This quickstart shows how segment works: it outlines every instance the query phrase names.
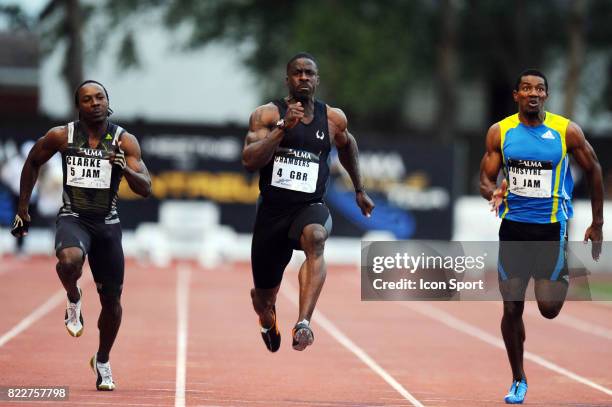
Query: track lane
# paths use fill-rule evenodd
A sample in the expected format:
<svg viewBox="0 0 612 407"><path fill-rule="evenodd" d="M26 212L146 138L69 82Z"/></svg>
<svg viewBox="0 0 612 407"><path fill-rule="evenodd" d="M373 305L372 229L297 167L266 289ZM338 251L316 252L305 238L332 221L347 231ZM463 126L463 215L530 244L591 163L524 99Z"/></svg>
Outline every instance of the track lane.
<svg viewBox="0 0 612 407"><path fill-rule="evenodd" d="M252 285L250 271L243 266L231 271L206 270L193 273L190 299L190 329L188 353L187 390L187 405L258 406L408 406L412 405L324 331L315 327L315 343L302 353L291 349L290 331L297 317L297 308L280 293L277 308L282 340L281 349L273 355L266 349L261 339L256 316L252 309L249 292ZM293 284L297 284L296 273L289 273L284 277ZM324 289L322 297L329 295Z"/></svg>
<svg viewBox="0 0 612 407"><path fill-rule="evenodd" d="M167 287L175 285L176 273L168 270L140 266L130 261L126 267L125 289L122 299L123 307L123 322L110 358L117 387L114 392L98 392L95 388L95 377L88 364L90 358L97 349L98 335L96 323L100 307L93 283L83 289L84 334L79 338L70 337L63 326L64 302L58 305L40 320L0 349L0 362L2 373L0 384L5 385L40 386L70 386L70 396L68 402L53 402L53 406L98 405L147 405L162 406L174 404L175 354L176 340L175 293ZM21 293L17 288L27 284L29 276L23 273L20 281L11 281L15 288L13 297L3 297L3 302L10 303L17 300ZM47 290L59 282L46 281ZM18 403L24 405L33 403Z"/></svg>

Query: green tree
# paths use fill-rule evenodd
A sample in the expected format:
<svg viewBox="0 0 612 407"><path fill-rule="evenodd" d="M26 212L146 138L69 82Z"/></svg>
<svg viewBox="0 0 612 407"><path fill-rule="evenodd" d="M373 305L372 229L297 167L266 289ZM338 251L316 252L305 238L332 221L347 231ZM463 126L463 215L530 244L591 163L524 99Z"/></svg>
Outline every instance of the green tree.
<svg viewBox="0 0 612 407"><path fill-rule="evenodd" d="M33 19L26 15L20 6L16 5L0 5L0 17L2 17L7 25L7 29L12 32L19 31L32 31L34 23Z"/></svg>
<svg viewBox="0 0 612 407"><path fill-rule="evenodd" d="M320 97L346 110L352 122L358 125L374 124L378 130L397 129L401 124L403 102L410 84L430 67L436 51L425 45L432 33L431 23L436 9L423 5L427 2L393 0L371 1L333 1L315 0L308 2L282 2L266 0L220 1L177 0L165 3L153 0L109 0L108 5L109 12L118 19L153 6L164 8L164 21L172 30L187 22L193 30L187 47L199 47L214 41L225 41L228 45L253 44L243 62L262 80L265 98L277 97L283 92L284 64L291 56L300 51L311 51L319 61L321 78Z"/></svg>
<svg viewBox="0 0 612 407"><path fill-rule="evenodd" d="M462 9L461 49L463 70L462 78L479 78L484 81L488 106L487 119L489 123L497 121L516 110L510 91L519 72L527 68L544 68L543 66L552 52L558 48L563 41L560 11L554 2L518 0L510 2L499 2L483 0L467 1L467 6Z"/></svg>
<svg viewBox="0 0 612 407"><path fill-rule="evenodd" d="M65 42L65 47L62 70L62 74L66 83L68 93L71 97L73 91L83 80L84 49L83 40L84 27L89 17L94 10L93 6L83 7L78 0L50 0L39 16L39 21L42 27L40 36L43 53L48 54L52 52L58 44Z"/></svg>
<svg viewBox="0 0 612 407"><path fill-rule="evenodd" d="M160 13L163 24L171 30L189 27L192 33L184 45L186 51L220 41L230 46L240 46L244 63L259 79L265 101L284 93L284 63L298 51L310 51L318 58L322 83L318 96L347 111L352 125L391 134L410 127L403 117L408 94L417 85L434 85L437 107L433 133L439 140L450 141L456 131L459 80L483 83L486 90L487 120L493 122L516 110L509 93L518 72L527 67L540 67L545 70L551 62L565 55L567 67L565 111L570 113L579 87L580 68L589 49L609 49L612 29L607 17L612 14L612 2L605 0L554 0L540 1L516 0L505 2L481 0L313 0L306 2L259 0L109 0L85 8L76 0L51 0L40 20L47 28L41 37L49 50L63 39L68 43L64 72L71 90L82 78L83 54L82 33L94 13L105 14L111 25L120 26L125 33L119 53L119 61L124 66L138 66L138 47L134 33L144 27L131 26L132 16L153 10Z"/></svg>

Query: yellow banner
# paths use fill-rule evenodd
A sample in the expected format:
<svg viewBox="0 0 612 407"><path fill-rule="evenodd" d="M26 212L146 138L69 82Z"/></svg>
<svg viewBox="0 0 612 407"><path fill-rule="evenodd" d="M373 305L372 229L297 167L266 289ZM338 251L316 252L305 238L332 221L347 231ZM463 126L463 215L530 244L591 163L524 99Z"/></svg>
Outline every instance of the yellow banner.
<svg viewBox="0 0 612 407"><path fill-rule="evenodd" d="M151 175L154 197L160 200L167 199L206 199L221 203L255 204L259 194L258 181L258 175L250 179L244 174L233 172L193 172L169 171ZM119 190L119 198L129 200L137 199L140 197L132 192L124 179L121 183Z"/></svg>

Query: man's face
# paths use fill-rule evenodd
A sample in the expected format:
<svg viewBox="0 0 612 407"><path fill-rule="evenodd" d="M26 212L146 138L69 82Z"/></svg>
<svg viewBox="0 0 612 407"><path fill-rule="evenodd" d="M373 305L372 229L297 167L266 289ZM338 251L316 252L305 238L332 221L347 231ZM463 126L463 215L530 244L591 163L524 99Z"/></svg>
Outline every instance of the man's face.
<svg viewBox="0 0 612 407"><path fill-rule="evenodd" d="M100 122L106 120L108 116L108 109L109 103L104 90L100 85L93 83L89 83L79 88L78 97L79 105L78 107L81 117L88 122Z"/></svg>
<svg viewBox="0 0 612 407"><path fill-rule="evenodd" d="M548 96L544 79L538 76L528 75L522 77L519 85L518 90L513 91L513 95L514 101L518 103L519 111L527 115L537 115L544 110L544 103Z"/></svg>
<svg viewBox="0 0 612 407"><path fill-rule="evenodd" d="M318 69L314 61L307 58L299 58L291 63L287 72L286 82L291 96L298 101L305 101L311 98L314 94L317 86L319 82Z"/></svg>

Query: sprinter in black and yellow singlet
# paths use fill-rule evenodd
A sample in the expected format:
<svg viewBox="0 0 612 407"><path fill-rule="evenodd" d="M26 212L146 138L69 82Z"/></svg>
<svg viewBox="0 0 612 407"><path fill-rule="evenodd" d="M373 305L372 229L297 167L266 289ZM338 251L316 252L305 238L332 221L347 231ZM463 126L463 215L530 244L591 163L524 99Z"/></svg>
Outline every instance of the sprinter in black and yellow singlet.
<svg viewBox="0 0 612 407"><path fill-rule="evenodd" d="M489 201L492 208L502 219L499 234L500 243L498 265L500 291L504 302L504 308L501 329L513 375L512 384L504 399L507 404L522 404L527 391L527 381L523 366L523 347L525 339L525 329L522 318L526 288L530 279L534 278L534 289L539 310L544 317L551 319L557 316L565 301L569 280L566 258L567 223L573 213L571 201L573 182L569 166L569 153L583 170L590 190L592 211L592 222L585 232L584 241L592 240L592 258L598 259L601 249L603 217L603 193L602 172L596 154L578 125L563 117L544 110L544 104L549 94L547 78L539 70L526 70L520 74L516 82L513 97L518 106L518 113L508 117L490 127L486 137L486 151L481 163L480 188L482 196ZM504 178L499 189L496 184L499 171L503 170Z"/></svg>
<svg viewBox="0 0 612 407"><path fill-rule="evenodd" d="M317 63L311 54L300 53L289 60L286 70L286 83L289 93L287 97L258 107L251 115L242 157L245 168L250 171L260 170L260 190L252 244L252 269L255 288L251 290L252 301L261 326L261 334L267 349L274 353L279 349L281 337L277 322L275 303L284 271L291 258L293 249L305 251L306 259L299 270L299 311L297 321L292 331L292 347L302 351L314 341L310 320L326 276L326 270L323 255L325 244L331 229L331 216L323 200L329 178L329 155L332 142L336 145L340 161L349 174L355 188L356 202L365 217L370 215L375 205L364 190L359 172L357 143L347 129L347 120L343 112L313 98L319 80Z"/></svg>
<svg viewBox="0 0 612 407"><path fill-rule="evenodd" d="M123 286L124 268L124 258L121 240L122 235L119 217L116 206L119 184L124 176L132 191L146 198L151 192L151 180L142 158L139 144L136 138L117 125L107 120L111 113L107 91L99 82L89 80L82 83L75 91L74 102L80 120L52 129L35 143L22 169L19 206L12 232L16 237L27 234L30 218L28 211L29 200L41 166L57 152L61 153L63 165L64 180L63 205L58 214L55 247L58 262L56 266L57 273L67 293L68 301L65 316L65 325L70 336L80 337L84 327L81 305L82 292L76 281L81 277L84 260L88 258L102 307L98 322L100 336L98 351L91 359L90 364L96 376L96 389L101 390L111 390L115 388L109 361L109 355L121 323L122 309L120 300Z"/></svg>

